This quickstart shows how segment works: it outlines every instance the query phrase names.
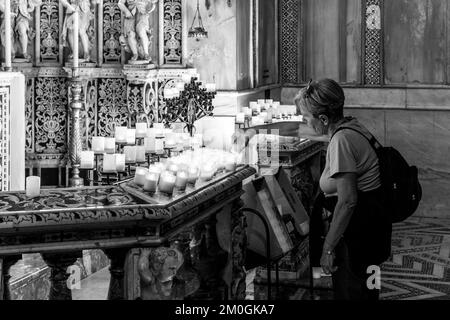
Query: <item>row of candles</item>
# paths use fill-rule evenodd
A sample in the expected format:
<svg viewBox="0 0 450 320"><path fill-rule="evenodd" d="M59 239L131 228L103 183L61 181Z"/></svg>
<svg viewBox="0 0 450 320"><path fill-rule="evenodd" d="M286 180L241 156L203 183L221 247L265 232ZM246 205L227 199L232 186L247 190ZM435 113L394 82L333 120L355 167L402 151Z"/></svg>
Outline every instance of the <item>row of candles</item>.
<svg viewBox="0 0 450 320"><path fill-rule="evenodd" d="M195 185L198 181L203 182L212 180L214 175L219 172L234 172L239 162L239 155L220 150L208 149L205 148L192 151L187 151L181 155L167 159L165 162L160 162L153 164L148 167L137 167L133 182L145 191L150 193L154 193L158 191L169 195L173 194L174 190L185 191L188 184Z"/></svg>
<svg viewBox="0 0 450 320"><path fill-rule="evenodd" d="M249 107L244 107L241 112L236 115L236 124L243 125L247 123L250 125L251 120L251 126L262 125L266 123L272 123L276 119L287 118L292 118L296 111L294 106L284 106L281 109L280 103L271 99L262 99L250 102Z"/></svg>
<svg viewBox="0 0 450 320"><path fill-rule="evenodd" d="M124 172L125 164L145 163L147 154L164 155L165 149L177 151L200 148L203 144L203 134L196 134L191 138L188 133L176 133L169 129L164 128L162 124L155 123L153 128L148 128L146 123L137 123L135 128L128 128L119 126L115 128L115 137L92 137L92 150L81 151L81 169L94 169L95 155L103 155L103 172ZM123 146L122 153L116 153L116 146ZM137 145L136 140L139 140L140 145Z"/></svg>

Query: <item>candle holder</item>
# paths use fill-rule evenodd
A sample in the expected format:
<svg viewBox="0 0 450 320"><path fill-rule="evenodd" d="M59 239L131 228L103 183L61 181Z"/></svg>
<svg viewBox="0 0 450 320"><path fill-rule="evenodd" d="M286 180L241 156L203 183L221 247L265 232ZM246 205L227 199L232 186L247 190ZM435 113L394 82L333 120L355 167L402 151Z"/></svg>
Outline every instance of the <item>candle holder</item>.
<svg viewBox="0 0 450 320"><path fill-rule="evenodd" d="M191 82L184 85L184 90L180 92L180 96L169 99L165 98L162 100L166 107L166 113L162 114L162 120L166 125L166 126L173 122L180 121L186 124L185 128L189 133L192 138L196 130L194 124L196 120L200 119L206 116L212 116L214 108L212 101L216 95L216 91L207 91L207 89L203 87L201 82L196 78L191 78Z"/></svg>
<svg viewBox="0 0 450 320"><path fill-rule="evenodd" d="M70 105L72 118L72 128L70 138L70 158L72 169L72 177L70 180L70 187L82 187L84 183L83 179L79 175L80 171L81 159L82 143L81 138L80 115L81 110L82 106L81 96L82 88L82 82L80 78L76 77L77 78L72 79L71 88L72 96L72 100ZM74 72L77 70L74 68Z"/></svg>

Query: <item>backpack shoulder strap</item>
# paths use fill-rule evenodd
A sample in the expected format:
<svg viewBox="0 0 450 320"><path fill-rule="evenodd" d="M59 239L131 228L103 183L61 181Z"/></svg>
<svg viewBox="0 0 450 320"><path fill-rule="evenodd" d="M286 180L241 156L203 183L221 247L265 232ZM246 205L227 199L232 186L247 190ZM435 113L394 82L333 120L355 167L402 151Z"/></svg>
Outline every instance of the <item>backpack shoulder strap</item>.
<svg viewBox="0 0 450 320"><path fill-rule="evenodd" d="M342 127L339 127L333 134L330 140L331 141L336 134L340 131L344 130L345 129L351 130L358 133L368 140L368 141L376 153L377 153L378 150L382 148L382 146L374 136L370 133L369 132L370 138L368 137L360 131L354 128L350 127L344 127L346 126Z"/></svg>

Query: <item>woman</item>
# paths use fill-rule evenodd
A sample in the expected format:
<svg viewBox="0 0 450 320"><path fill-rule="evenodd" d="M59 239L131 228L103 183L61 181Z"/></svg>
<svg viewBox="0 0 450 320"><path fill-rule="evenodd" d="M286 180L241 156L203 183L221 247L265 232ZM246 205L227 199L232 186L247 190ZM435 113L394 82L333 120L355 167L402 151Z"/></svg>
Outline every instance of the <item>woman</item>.
<svg viewBox="0 0 450 320"><path fill-rule="evenodd" d="M320 180L320 187L325 197L326 208L333 212L331 223L323 245L320 263L325 273L332 274L335 299L378 299L379 287L369 279L375 269L390 256L391 224L383 207L379 167L377 155L366 137L370 137L370 132L354 118L346 118L343 114L345 98L342 88L332 79L324 79L310 84L299 92L294 101L306 124L298 128L299 135L317 140L327 140L329 144L327 150L325 167ZM244 135L248 140L253 133L247 131ZM342 127L353 128L359 132L348 129L337 130ZM288 130L281 130L281 134L291 133ZM289 130L293 130L292 123ZM281 128L282 124L276 125Z"/></svg>

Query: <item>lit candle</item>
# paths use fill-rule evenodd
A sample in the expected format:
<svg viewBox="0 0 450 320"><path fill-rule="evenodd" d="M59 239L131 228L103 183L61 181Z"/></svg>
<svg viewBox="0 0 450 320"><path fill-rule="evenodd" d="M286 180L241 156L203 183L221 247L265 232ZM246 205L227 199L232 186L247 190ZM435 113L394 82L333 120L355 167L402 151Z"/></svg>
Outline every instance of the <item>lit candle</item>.
<svg viewBox="0 0 450 320"><path fill-rule="evenodd" d="M225 170L228 172L234 172L236 169L236 161L233 159L227 159L227 161L225 163Z"/></svg>
<svg viewBox="0 0 450 320"><path fill-rule="evenodd" d="M242 110L245 116L246 117L250 117L252 114L252 109L248 107L243 107Z"/></svg>
<svg viewBox="0 0 450 320"><path fill-rule="evenodd" d="M92 140L92 152L93 150L96 154L100 154L105 152L105 138L103 137L93 137Z"/></svg>
<svg viewBox="0 0 450 320"><path fill-rule="evenodd" d="M273 102L272 106L274 109L278 109L280 106L280 102Z"/></svg>
<svg viewBox="0 0 450 320"><path fill-rule="evenodd" d="M200 175L200 177L202 180L207 181L211 180L214 175L215 171L213 167L211 166L206 166L201 170Z"/></svg>
<svg viewBox="0 0 450 320"><path fill-rule="evenodd" d="M199 175L199 171L197 167L190 167L188 171L188 183L191 184L195 185L195 184L197 180Z"/></svg>
<svg viewBox="0 0 450 320"><path fill-rule="evenodd" d="M137 146L136 149L136 162L138 163L142 163L146 161L146 150L145 146Z"/></svg>
<svg viewBox="0 0 450 320"><path fill-rule="evenodd" d="M127 129L127 134L126 143L129 145L135 145L136 143L136 129Z"/></svg>
<svg viewBox="0 0 450 320"><path fill-rule="evenodd" d="M116 162L116 154L105 154L103 157L103 172L111 173L112 172L116 172L116 167L117 169Z"/></svg>
<svg viewBox="0 0 450 320"><path fill-rule="evenodd" d="M156 139L155 142L155 148L156 154L163 154L164 152L164 139Z"/></svg>
<svg viewBox="0 0 450 320"><path fill-rule="evenodd" d="M184 171L179 171L177 174L176 178L175 187L180 190L185 190L188 180L188 174Z"/></svg>
<svg viewBox="0 0 450 320"><path fill-rule="evenodd" d="M245 114L243 113L238 113L236 116L236 123L239 124L244 124L245 122Z"/></svg>
<svg viewBox="0 0 450 320"><path fill-rule="evenodd" d="M125 146L124 149L125 162L128 164L129 163L136 163L136 147L134 146Z"/></svg>
<svg viewBox="0 0 450 320"><path fill-rule="evenodd" d="M148 172L145 177L144 190L152 193L156 192L159 178L159 174Z"/></svg>
<svg viewBox="0 0 450 320"><path fill-rule="evenodd" d="M144 186L146 181L146 174L149 173L148 169L141 167L137 167L136 170L134 179L134 183L140 186Z"/></svg>
<svg viewBox="0 0 450 320"><path fill-rule="evenodd" d="M267 99L266 98L265 103L268 107L272 106L273 102L274 102L273 99Z"/></svg>
<svg viewBox="0 0 450 320"><path fill-rule="evenodd" d="M157 139L153 136L154 137L150 137L144 138L144 141L145 151L149 153L155 153L156 151L155 146L156 148L155 140Z"/></svg>
<svg viewBox="0 0 450 320"><path fill-rule="evenodd" d="M81 161L80 169L93 169L94 167L94 151L82 151L80 155Z"/></svg>
<svg viewBox="0 0 450 320"><path fill-rule="evenodd" d="M112 138L108 137L106 138L105 139L105 146L104 151L109 154L114 154L115 152L115 138Z"/></svg>
<svg viewBox="0 0 450 320"><path fill-rule="evenodd" d="M173 193L173 188L174 190L176 180L176 176L168 172L163 172L160 177L159 182L159 189L161 192L169 194L169 195Z"/></svg>
<svg viewBox="0 0 450 320"><path fill-rule="evenodd" d="M144 138L147 134L147 123L136 123L136 138Z"/></svg>
<svg viewBox="0 0 450 320"><path fill-rule="evenodd" d="M40 187L41 181L40 177L36 176L30 176L26 178L26 196L29 197L35 197L40 195Z"/></svg>
<svg viewBox="0 0 450 320"><path fill-rule="evenodd" d="M149 167L149 173L152 173L158 176L158 179L159 177L164 170L165 169L161 166L157 165L153 165Z"/></svg>
<svg viewBox="0 0 450 320"><path fill-rule="evenodd" d="M127 142L127 127L117 126L115 129L115 139L117 143L119 143L123 144Z"/></svg>
<svg viewBox="0 0 450 320"><path fill-rule="evenodd" d="M179 169L178 165L176 164L170 164L167 169L170 172L175 175L176 175Z"/></svg>
<svg viewBox="0 0 450 320"><path fill-rule="evenodd" d="M4 5L4 11L5 9L4 17L5 37L4 41L5 45L5 66L8 72L9 71L10 71L12 67L12 44L11 15L11 8L10 6L11 4L9 0L5 0L7 1L3 1Z"/></svg>
<svg viewBox="0 0 450 320"><path fill-rule="evenodd" d="M115 156L116 171L119 172L125 172L125 155L123 154L115 154L116 158Z"/></svg>
<svg viewBox="0 0 450 320"><path fill-rule="evenodd" d="M176 141L173 139L169 139L165 141L165 148L174 148L176 145Z"/></svg>
<svg viewBox="0 0 450 320"><path fill-rule="evenodd" d="M185 83L183 82L178 82L176 85L176 89L180 91L184 91L185 89Z"/></svg>
<svg viewBox="0 0 450 320"><path fill-rule="evenodd" d="M78 7L76 7L76 11L73 14L73 42L72 40L73 48L73 67L78 69L79 65L79 52L78 48L79 38L79 16Z"/></svg>

